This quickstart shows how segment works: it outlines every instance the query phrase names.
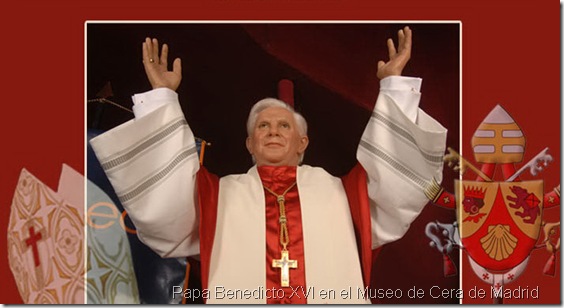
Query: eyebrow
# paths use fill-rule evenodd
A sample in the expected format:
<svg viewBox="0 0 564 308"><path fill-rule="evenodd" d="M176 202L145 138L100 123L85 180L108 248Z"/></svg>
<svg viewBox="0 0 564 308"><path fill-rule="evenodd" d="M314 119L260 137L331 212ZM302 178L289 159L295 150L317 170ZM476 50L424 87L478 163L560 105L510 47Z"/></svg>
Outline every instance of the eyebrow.
<svg viewBox="0 0 564 308"><path fill-rule="evenodd" d="M292 121L288 119L282 118L284 119L274 119L273 122L278 123L286 123L290 124ZM266 120L257 120L256 123L258 124L265 123L269 123L272 121Z"/></svg>

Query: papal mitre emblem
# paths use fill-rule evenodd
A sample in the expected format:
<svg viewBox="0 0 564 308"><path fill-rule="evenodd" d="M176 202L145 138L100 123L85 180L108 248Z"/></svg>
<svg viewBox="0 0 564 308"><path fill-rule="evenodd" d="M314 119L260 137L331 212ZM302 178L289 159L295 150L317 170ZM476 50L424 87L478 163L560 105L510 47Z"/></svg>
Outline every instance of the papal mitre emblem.
<svg viewBox="0 0 564 308"><path fill-rule="evenodd" d="M471 143L476 161L482 163L516 163L522 161L525 147L525 138L520 128L510 115L499 105L496 105L479 126L472 137Z"/></svg>

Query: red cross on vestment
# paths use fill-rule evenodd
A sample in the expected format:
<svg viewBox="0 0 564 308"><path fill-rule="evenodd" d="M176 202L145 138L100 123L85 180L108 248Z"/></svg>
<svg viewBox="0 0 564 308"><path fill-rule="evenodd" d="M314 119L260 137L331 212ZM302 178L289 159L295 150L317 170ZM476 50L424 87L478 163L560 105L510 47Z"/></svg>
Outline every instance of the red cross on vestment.
<svg viewBox="0 0 564 308"><path fill-rule="evenodd" d="M32 250L34 261L35 268L36 266L37 268L40 264L39 254L37 246L37 242L42 239L42 235L41 232L37 233L36 234L34 228L32 225L29 229L29 238L26 239L25 242L28 247L32 245Z"/></svg>

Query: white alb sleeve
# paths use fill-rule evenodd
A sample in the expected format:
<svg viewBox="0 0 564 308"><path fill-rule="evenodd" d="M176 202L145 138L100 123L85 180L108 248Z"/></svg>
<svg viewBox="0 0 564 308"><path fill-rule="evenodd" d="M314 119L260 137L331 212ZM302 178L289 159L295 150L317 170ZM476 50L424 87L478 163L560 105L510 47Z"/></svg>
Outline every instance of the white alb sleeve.
<svg viewBox="0 0 564 308"><path fill-rule="evenodd" d="M195 185L196 174L199 169L199 161L194 137L179 105L176 93L166 89L159 89L134 96L136 118L125 123L89 141L119 198L135 226L140 240L151 248L162 257L181 257L199 254L199 216L197 208Z"/></svg>
<svg viewBox="0 0 564 308"><path fill-rule="evenodd" d="M380 92L372 115L362 136L357 153L357 159L368 173L368 190L371 206L372 247L374 248L401 238L407 231L411 223L429 201L423 192L434 179L440 183L442 179L443 156L445 147L447 129L419 108L421 78L392 76L381 80Z"/></svg>

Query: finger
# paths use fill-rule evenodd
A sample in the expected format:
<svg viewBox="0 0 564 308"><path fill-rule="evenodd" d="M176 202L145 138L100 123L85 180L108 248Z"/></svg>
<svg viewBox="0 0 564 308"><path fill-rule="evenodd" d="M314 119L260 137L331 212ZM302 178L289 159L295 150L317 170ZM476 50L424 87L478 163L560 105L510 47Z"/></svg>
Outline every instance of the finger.
<svg viewBox="0 0 564 308"><path fill-rule="evenodd" d="M180 58L176 58L173 63L173 72L178 75L181 76L182 72L181 64L181 60Z"/></svg>
<svg viewBox="0 0 564 308"><path fill-rule="evenodd" d="M145 41L143 44L143 54L142 52L143 57L143 61L146 63L150 63L149 60L151 58L152 52L152 43L150 38L148 36L145 40Z"/></svg>
<svg viewBox="0 0 564 308"><path fill-rule="evenodd" d="M152 47L150 55L151 57L155 62L158 61L159 57L158 55L159 51L159 44L157 39L155 38L153 38L152 41Z"/></svg>
<svg viewBox="0 0 564 308"><path fill-rule="evenodd" d="M142 60L145 65L148 61L149 56L148 55L148 47L146 42L143 42L142 45Z"/></svg>
<svg viewBox="0 0 564 308"><path fill-rule="evenodd" d="M379 71L385 64L385 62L380 60L379 62L378 60L377 66Z"/></svg>
<svg viewBox="0 0 564 308"><path fill-rule="evenodd" d="M399 30L398 31L398 52L400 52L404 49L405 37L404 31L401 29Z"/></svg>
<svg viewBox="0 0 564 308"><path fill-rule="evenodd" d="M149 38L146 39L146 40L148 48L148 54L149 58L151 58L153 57L154 49L153 43L153 39Z"/></svg>
<svg viewBox="0 0 564 308"><path fill-rule="evenodd" d="M391 59L396 56L397 51L396 53L396 48L395 48L393 40L390 37L387 41L387 45L388 49L389 57Z"/></svg>
<svg viewBox="0 0 564 308"><path fill-rule="evenodd" d="M405 36L403 44L403 49L409 54L411 53L412 45L412 32L410 28L406 26L404 29L404 36Z"/></svg>
<svg viewBox="0 0 564 308"><path fill-rule="evenodd" d="M168 54L168 46L167 44L163 44L160 59L160 64L164 65L165 68L168 68L167 64Z"/></svg>

